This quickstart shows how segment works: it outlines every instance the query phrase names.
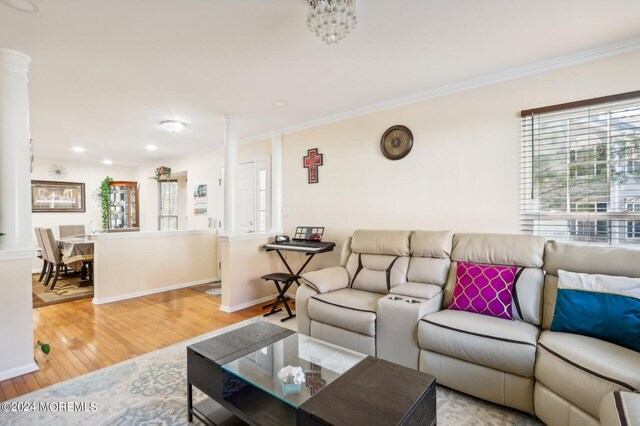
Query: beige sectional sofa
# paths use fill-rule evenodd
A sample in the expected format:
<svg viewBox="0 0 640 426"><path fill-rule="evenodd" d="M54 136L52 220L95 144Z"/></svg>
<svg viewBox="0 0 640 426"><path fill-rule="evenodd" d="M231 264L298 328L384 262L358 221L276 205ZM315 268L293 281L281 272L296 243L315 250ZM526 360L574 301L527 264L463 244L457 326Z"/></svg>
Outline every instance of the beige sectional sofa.
<svg viewBox="0 0 640 426"><path fill-rule="evenodd" d="M589 337L549 331L554 308L558 269L573 271L640 278L640 251L622 248L580 246L550 242L531 235L458 234L424 231L379 231L357 230L343 247L341 265L303 274L305 284L297 291L296 304L299 332L432 374L440 384L500 404L533 414L549 425L575 425L598 424L601 416L610 422L626 413L631 420L640 410L640 386L640 353ZM513 290L512 321L458 310L448 310L456 281L457 262L467 262L521 267L522 271ZM612 395L614 391L621 391L615 399Z"/></svg>

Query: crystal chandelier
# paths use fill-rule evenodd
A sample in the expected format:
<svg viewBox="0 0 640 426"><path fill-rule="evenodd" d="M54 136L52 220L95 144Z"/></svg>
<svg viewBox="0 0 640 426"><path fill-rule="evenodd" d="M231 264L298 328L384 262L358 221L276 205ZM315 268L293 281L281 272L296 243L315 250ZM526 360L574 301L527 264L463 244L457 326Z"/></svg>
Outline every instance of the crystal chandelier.
<svg viewBox="0 0 640 426"><path fill-rule="evenodd" d="M357 21L355 10L355 0L308 0L309 6L307 18L307 27L327 44L335 44L346 36L351 30L355 28Z"/></svg>

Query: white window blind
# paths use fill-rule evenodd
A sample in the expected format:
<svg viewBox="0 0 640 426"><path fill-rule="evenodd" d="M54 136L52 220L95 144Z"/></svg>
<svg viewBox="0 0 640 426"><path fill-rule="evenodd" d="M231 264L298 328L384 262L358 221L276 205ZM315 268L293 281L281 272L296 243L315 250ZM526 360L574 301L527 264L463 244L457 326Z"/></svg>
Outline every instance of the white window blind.
<svg viewBox="0 0 640 426"><path fill-rule="evenodd" d="M178 230L178 185L177 181L159 181L159 230Z"/></svg>
<svg viewBox="0 0 640 426"><path fill-rule="evenodd" d="M523 231L560 241L618 245L640 244L640 93L631 93L522 112L521 183L521 226Z"/></svg>

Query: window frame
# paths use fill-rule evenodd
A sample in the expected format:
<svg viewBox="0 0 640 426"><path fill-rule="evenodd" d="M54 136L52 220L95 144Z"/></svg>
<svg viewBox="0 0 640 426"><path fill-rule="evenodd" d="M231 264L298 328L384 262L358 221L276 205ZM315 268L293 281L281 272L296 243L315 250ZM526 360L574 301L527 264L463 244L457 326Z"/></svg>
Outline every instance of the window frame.
<svg viewBox="0 0 640 426"><path fill-rule="evenodd" d="M549 239L611 245L640 244L640 210L634 206L640 204L640 90L621 94L521 111L522 124L521 147L521 226L522 232L545 236ZM631 209L625 198L639 200Z"/></svg>
<svg viewBox="0 0 640 426"><path fill-rule="evenodd" d="M168 180L162 180L158 181L158 231L165 231L178 230L179 228L178 188L178 179L170 179ZM163 185L167 183L174 183L176 186L176 214L162 214L162 207ZM162 229L162 223L164 218L175 218L175 229Z"/></svg>

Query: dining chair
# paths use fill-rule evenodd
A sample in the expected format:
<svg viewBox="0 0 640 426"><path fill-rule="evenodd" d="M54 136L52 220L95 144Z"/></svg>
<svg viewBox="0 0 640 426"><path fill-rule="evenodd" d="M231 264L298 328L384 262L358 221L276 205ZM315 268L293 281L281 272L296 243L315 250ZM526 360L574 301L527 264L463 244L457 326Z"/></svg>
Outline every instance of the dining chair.
<svg viewBox="0 0 640 426"><path fill-rule="evenodd" d="M59 225L59 232L60 238L63 238L86 234L85 225Z"/></svg>
<svg viewBox="0 0 640 426"><path fill-rule="evenodd" d="M50 228L41 228L41 233L47 257L50 264L45 283L45 287L52 278L51 275L54 274L52 283L50 289L54 289L60 275L61 269L64 265L62 261L62 256L58 247L54 234Z"/></svg>
<svg viewBox="0 0 640 426"><path fill-rule="evenodd" d="M34 228L38 246L40 249L40 253L38 256L38 258L42 259L43 263L42 271L38 280L40 282L42 281L47 271L49 264L48 260L46 258L45 250L41 234L40 227L36 227Z"/></svg>

